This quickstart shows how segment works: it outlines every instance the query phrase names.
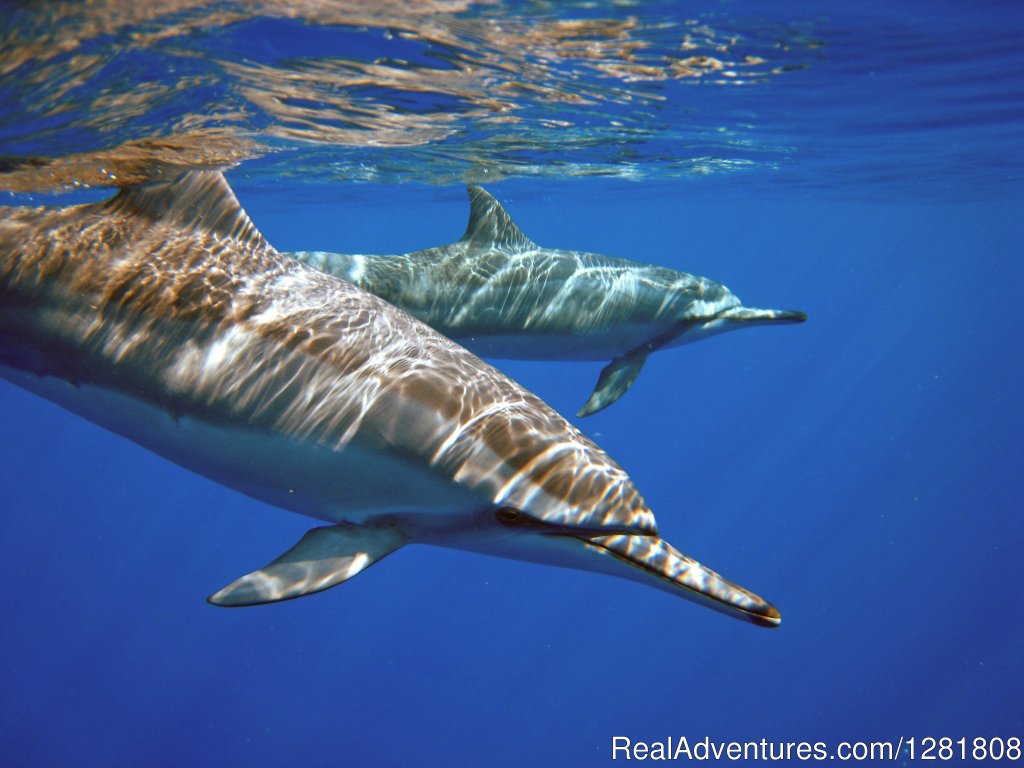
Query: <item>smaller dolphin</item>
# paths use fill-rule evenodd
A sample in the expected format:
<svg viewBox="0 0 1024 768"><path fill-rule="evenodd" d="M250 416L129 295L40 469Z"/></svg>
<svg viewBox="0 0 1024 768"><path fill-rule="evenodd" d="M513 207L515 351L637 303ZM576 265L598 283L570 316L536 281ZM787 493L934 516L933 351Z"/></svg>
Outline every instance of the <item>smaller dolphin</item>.
<svg viewBox="0 0 1024 768"><path fill-rule="evenodd" d="M342 254L319 251L292 252L290 256L386 299L482 357L509 359L612 360L601 372L596 388L576 416L588 416L610 406L630 388L649 355L656 350L695 341L730 330L762 324L799 323L807 319L802 311L748 308L724 286L709 279L650 264L579 251L542 248L525 236L495 198L478 186L470 186L470 219L462 239L448 245L397 255Z"/></svg>

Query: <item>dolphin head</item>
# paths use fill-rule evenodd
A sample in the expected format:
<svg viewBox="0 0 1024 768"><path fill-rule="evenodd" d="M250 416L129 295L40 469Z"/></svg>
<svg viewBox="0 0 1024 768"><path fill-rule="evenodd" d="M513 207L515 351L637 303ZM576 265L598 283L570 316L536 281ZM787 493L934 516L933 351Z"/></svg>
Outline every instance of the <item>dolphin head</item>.
<svg viewBox="0 0 1024 768"><path fill-rule="evenodd" d="M476 513L474 525L467 526L464 520L427 538L423 542L532 562L603 573L644 583L762 626L773 627L781 622L778 610L762 598L730 582L674 548L659 537L654 516L629 476L605 453L570 426L558 439L531 448L529 460L507 455L503 462L482 461L470 472L460 471L462 481L490 485L490 502Z"/></svg>
<svg viewBox="0 0 1024 768"><path fill-rule="evenodd" d="M705 278L659 267L648 266L638 269L640 279L631 285L633 312L645 321L641 325L650 330L650 334L616 357L602 370L593 393L576 415L582 417L596 413L618 400L632 385L649 355L660 349L693 342L728 331L759 324L799 323L806 320L806 314L799 311L751 308L743 306L738 298L722 284Z"/></svg>
<svg viewBox="0 0 1024 768"><path fill-rule="evenodd" d="M481 535L479 528L473 537L460 542L435 542L497 556L574 569L592 571L643 583L763 627L777 627L781 622L781 614L775 606L752 592L730 581L678 550L654 533L610 533L611 528L589 528L575 523L579 516L569 511L564 523L545 521L515 507L502 506L488 511L490 535Z"/></svg>
<svg viewBox="0 0 1024 768"><path fill-rule="evenodd" d="M763 309L737 305L722 310L704 320L703 324L717 323L721 325L723 330L727 330L764 324L789 324L805 322L807 317L806 313L795 310Z"/></svg>
<svg viewBox="0 0 1024 768"><path fill-rule="evenodd" d="M675 290L676 324L652 341L652 349L688 343L732 330L764 324L788 324L804 322L808 317L804 312L792 310L764 309L743 306L739 298L723 285L707 278L685 275Z"/></svg>
<svg viewBox="0 0 1024 768"><path fill-rule="evenodd" d="M530 396L520 403L506 403L467 421L435 455L435 468L443 470L458 485L471 490L483 504L470 535L476 537L487 528L499 538L512 534L546 535L553 532L605 535L616 534L657 535L655 518L630 477L609 455L562 418Z"/></svg>

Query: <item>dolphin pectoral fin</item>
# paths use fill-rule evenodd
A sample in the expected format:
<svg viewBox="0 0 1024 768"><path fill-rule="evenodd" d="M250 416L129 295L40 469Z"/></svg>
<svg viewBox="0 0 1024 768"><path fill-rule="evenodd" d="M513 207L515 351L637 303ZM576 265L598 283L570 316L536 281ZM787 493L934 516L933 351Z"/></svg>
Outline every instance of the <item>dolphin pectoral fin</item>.
<svg viewBox="0 0 1024 768"><path fill-rule="evenodd" d="M594 390L588 400L575 415L579 417L589 416L611 405L623 395L632 385L647 358L647 353L631 353L621 357L617 358L607 365L601 372Z"/></svg>
<svg viewBox="0 0 1024 768"><path fill-rule="evenodd" d="M719 611L764 627L777 627L781 622L781 615L777 608L759 596L723 578L716 573L683 554L659 537L617 534L610 536L594 536L580 539L588 549L624 562L639 570L631 578L642 581L655 580L660 588L683 596Z"/></svg>
<svg viewBox="0 0 1024 768"><path fill-rule="evenodd" d="M367 528L336 525L311 529L302 537L298 543L267 566L242 577L208 598L211 604L228 607L246 606L280 601L315 593L329 588L347 580L406 543L404 536L393 527Z"/></svg>

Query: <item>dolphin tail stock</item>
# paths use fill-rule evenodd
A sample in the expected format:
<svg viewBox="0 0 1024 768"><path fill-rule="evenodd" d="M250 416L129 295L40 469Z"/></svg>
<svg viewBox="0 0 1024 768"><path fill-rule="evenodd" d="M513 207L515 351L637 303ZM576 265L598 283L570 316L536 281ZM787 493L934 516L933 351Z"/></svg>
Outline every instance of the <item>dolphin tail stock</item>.
<svg viewBox="0 0 1024 768"><path fill-rule="evenodd" d="M603 368L593 391L587 401L579 410L576 415L581 418L595 413L606 408L618 400L632 386L649 354L646 349L642 351L635 350L615 359Z"/></svg>
<svg viewBox="0 0 1024 768"><path fill-rule="evenodd" d="M407 541L398 529L390 526L368 527L334 525L311 529L291 548L265 567L243 576L209 597L208 602L221 607L238 607L277 602L320 592L348 580L387 555L402 547Z"/></svg>
<svg viewBox="0 0 1024 768"><path fill-rule="evenodd" d="M587 549L635 568L630 578L656 586L663 590L678 594L682 591L684 597L731 616L749 621L759 626L773 628L781 624L781 614L775 606L757 595L727 580L693 559L683 554L659 537L623 534L606 536L579 537Z"/></svg>

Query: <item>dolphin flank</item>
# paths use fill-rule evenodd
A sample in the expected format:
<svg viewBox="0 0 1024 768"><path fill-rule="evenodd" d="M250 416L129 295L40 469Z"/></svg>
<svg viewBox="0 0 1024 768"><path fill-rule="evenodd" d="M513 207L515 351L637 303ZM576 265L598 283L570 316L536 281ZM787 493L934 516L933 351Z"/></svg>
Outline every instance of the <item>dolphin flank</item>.
<svg viewBox="0 0 1024 768"><path fill-rule="evenodd" d="M190 171L177 178L126 188L105 202L58 208L0 208L0 372L6 378L179 464L259 500L323 521L272 563L240 578L208 598L215 605L236 606L278 601L317 592L345 581L407 543L427 543L611 574L637 580L764 626L778 626L781 615L772 605L685 556L658 537L652 513L630 479L605 453L537 398L461 347L379 298L276 252L255 229L220 173Z"/></svg>
<svg viewBox="0 0 1024 768"><path fill-rule="evenodd" d="M762 324L798 323L807 319L802 311L747 308L724 286L709 279L658 266L579 251L542 248L525 236L496 199L480 187L469 187L470 219L462 239L444 246L396 255L339 254L320 251L297 251L288 255L342 278L400 307L483 357L514 359L612 360L602 371L593 393L577 415L585 417L611 405L629 389L649 355L656 350L702 339L722 332Z"/></svg>

